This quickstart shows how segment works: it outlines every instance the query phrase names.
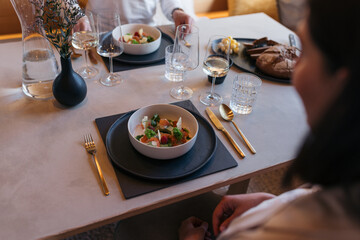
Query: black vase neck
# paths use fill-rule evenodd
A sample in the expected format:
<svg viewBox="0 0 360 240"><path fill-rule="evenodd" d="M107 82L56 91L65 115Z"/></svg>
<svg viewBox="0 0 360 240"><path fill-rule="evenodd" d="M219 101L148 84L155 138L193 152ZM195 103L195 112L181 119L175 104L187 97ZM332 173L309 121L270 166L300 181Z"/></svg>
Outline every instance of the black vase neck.
<svg viewBox="0 0 360 240"><path fill-rule="evenodd" d="M61 62L62 72L69 72L73 71L73 69L71 59L70 57L67 58L61 57Z"/></svg>

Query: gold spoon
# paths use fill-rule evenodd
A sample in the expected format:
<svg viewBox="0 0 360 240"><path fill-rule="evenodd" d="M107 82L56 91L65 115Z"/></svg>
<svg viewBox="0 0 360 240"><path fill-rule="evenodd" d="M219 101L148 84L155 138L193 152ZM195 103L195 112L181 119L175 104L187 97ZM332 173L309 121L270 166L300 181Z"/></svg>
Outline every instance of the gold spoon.
<svg viewBox="0 0 360 240"><path fill-rule="evenodd" d="M231 121L239 133L252 153L255 154L256 152L256 151L245 136L242 132L237 126L235 122L233 121L234 115L231 109L225 104L221 104L219 107L219 111L222 118L227 121Z"/></svg>

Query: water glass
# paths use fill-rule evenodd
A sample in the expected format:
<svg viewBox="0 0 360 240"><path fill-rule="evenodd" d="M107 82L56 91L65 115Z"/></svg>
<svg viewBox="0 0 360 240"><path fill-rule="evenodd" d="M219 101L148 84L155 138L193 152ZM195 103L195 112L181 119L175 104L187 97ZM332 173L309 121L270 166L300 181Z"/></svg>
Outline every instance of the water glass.
<svg viewBox="0 0 360 240"><path fill-rule="evenodd" d="M251 113L257 97L259 91L262 83L261 79L255 75L247 73L241 73L236 76L233 81L232 89L232 93L230 103L230 107L235 113L242 114L247 114Z"/></svg>
<svg viewBox="0 0 360 240"><path fill-rule="evenodd" d="M123 77L113 71L113 58L118 56L122 54L124 49L124 45L123 41L119 41L112 36L122 36L121 24L120 19L120 14L117 8L114 9L109 9L98 11L97 19L97 23L98 37L99 41L97 47L97 53L101 56L109 58L109 63L110 69L109 73L105 75L100 78L100 83L104 85L109 87L114 86L121 83L123 81Z"/></svg>
<svg viewBox="0 0 360 240"><path fill-rule="evenodd" d="M199 30L196 26L187 24L180 24L176 29L173 51L171 58L171 65L176 69L180 71L191 71L197 68L199 61ZM181 100L191 99L193 92L192 89L184 85L185 76L184 74L180 86L174 87L170 90L170 94L173 98Z"/></svg>
<svg viewBox="0 0 360 240"><path fill-rule="evenodd" d="M173 45L168 45L165 49L165 77L170 81L175 82L179 82L183 81L184 76L185 72L177 69L172 66L171 61L172 61Z"/></svg>

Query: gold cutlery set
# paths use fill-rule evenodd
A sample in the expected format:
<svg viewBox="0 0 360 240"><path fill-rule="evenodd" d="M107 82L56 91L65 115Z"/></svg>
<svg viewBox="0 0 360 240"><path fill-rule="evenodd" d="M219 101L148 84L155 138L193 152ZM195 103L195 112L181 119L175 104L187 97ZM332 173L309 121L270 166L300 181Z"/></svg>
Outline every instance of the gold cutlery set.
<svg viewBox="0 0 360 240"><path fill-rule="evenodd" d="M215 126L215 127L221 131L222 131L232 144L236 150L240 155L243 159L246 156L240 147L231 136L214 113L212 111L208 106L206 109L206 113L207 113L210 119ZM219 111L223 119L227 121L231 121L239 133L249 149L255 155L256 151L240 129L238 127L233 120L234 115L232 111L227 105L223 104L221 104L219 108Z"/></svg>

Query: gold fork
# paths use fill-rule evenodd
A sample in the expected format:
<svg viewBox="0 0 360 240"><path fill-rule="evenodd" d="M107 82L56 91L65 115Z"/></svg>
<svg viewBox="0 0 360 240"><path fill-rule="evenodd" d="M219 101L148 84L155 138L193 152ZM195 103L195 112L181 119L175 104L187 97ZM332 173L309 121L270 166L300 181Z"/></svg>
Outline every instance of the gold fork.
<svg viewBox="0 0 360 240"><path fill-rule="evenodd" d="M97 160L96 153L96 147L92 137L91 134L88 134L84 136L85 147L88 153L89 153L93 156L99 177L100 178L103 192L106 196L110 193L108 189L107 184L103 176L102 171L99 164Z"/></svg>

